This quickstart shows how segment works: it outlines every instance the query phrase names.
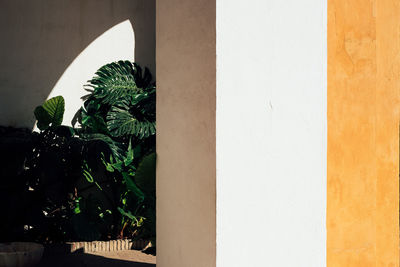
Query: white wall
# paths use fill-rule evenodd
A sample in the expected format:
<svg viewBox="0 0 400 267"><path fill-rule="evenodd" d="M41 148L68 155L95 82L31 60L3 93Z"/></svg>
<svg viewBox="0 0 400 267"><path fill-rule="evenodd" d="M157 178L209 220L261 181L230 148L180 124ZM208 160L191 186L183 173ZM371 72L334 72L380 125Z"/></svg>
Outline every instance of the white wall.
<svg viewBox="0 0 400 267"><path fill-rule="evenodd" d="M325 224L326 192L326 1L314 0L253 0L243 1L217 0L217 204L217 267L264 266L317 267L326 266Z"/></svg>

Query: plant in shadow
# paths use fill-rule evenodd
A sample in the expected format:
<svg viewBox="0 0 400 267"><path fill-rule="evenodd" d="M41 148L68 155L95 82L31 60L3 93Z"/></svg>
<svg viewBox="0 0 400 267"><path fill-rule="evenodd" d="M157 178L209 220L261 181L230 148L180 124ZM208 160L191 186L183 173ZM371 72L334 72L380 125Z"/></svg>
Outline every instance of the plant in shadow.
<svg viewBox="0 0 400 267"><path fill-rule="evenodd" d="M101 67L86 88L90 93L83 97L84 101L83 107L76 113L71 127L62 125L65 106L63 96L57 96L46 101L34 110L40 132L26 132L22 135L4 134L0 131L0 148L7 152L1 160L9 165L1 171L3 176L11 179L2 179L0 185L2 210L9 215L1 224L0 233L3 240L25 239L46 242L61 242L71 240L94 240L116 238L138 238L155 239L155 87L148 69L143 70L136 64L126 61L119 61Z"/></svg>
<svg viewBox="0 0 400 267"><path fill-rule="evenodd" d="M104 164L109 172L117 172L123 176L123 189L120 198L120 205L117 210L122 214L121 229L119 236L122 238L127 235L132 237L136 236L151 239L155 245L155 209L156 205L155 192L155 170L156 156L154 152L143 157L136 168L132 163L133 159L133 151L129 145L127 156L123 161L116 159L115 161L111 155L109 163L104 160Z"/></svg>
<svg viewBox="0 0 400 267"><path fill-rule="evenodd" d="M116 186L114 181L101 174L102 170L100 156L109 148L104 142L97 140L84 140L79 138L77 130L71 127L61 125L64 111L64 100L61 95L48 100L42 105L36 108L34 113L41 133L34 133L34 143L32 151L27 156L25 166L26 173L29 178L29 190L38 197L31 203L36 203L42 214L38 211L40 220L36 222L28 222L30 226L38 231L31 230L30 234L35 234L37 238L41 240L62 241L74 239L91 240L112 236L112 220L110 212L114 203L112 197L112 188ZM92 175L98 175L98 181L94 182ZM100 184L107 185L107 189L103 189Z"/></svg>
<svg viewBox="0 0 400 267"><path fill-rule="evenodd" d="M80 139L73 137L73 131L71 127L60 126L63 117L64 107L64 101L62 97L57 97L46 101L42 106L35 108L35 114L38 119L38 125L42 129L40 133L27 131L22 136L20 130L14 129L11 134L1 134L0 145L2 153L2 159L3 167L0 191L2 196L1 207L3 212L8 215L2 220L0 229L5 230L0 236L4 240L16 240L27 239L45 242L47 240L58 241L65 240L70 234L68 223L69 211L68 207L69 193L73 192L74 182L80 175L80 159L84 146ZM15 166L10 168L9 162L14 162ZM14 157L10 157L13 151L17 152Z"/></svg>
<svg viewBox="0 0 400 267"><path fill-rule="evenodd" d="M151 75L147 68L143 71L137 64L126 61L120 61L105 65L98 70L95 77L91 79L86 87L89 94L83 97L84 105L77 113L72 122L73 126L79 121L79 136L84 140L101 140L109 146L111 152L108 156L102 155L102 161L112 179L120 182L117 210L121 216L118 233L119 237L155 238L155 118L155 85L152 81Z"/></svg>

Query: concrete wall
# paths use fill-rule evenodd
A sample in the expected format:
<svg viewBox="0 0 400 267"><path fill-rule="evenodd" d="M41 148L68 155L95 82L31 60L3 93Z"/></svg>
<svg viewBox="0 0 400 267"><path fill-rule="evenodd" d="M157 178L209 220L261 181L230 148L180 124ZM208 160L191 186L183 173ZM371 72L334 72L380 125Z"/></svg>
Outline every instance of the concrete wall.
<svg viewBox="0 0 400 267"><path fill-rule="evenodd" d="M215 267L215 174L215 83L216 69L215 46L215 0L159 0L157 4L157 161L157 267Z"/></svg>
<svg viewBox="0 0 400 267"><path fill-rule="evenodd" d="M0 63L0 125L32 127L34 122L33 109L51 95L62 95L66 98L67 112L63 123L69 124L73 114L81 104L79 97L85 94L82 88L82 83L91 78L97 68L106 63L120 59L136 60L140 64L148 66L155 75L155 0L34 0L2 0L0 4Z"/></svg>
<svg viewBox="0 0 400 267"><path fill-rule="evenodd" d="M217 210L217 267L259 266L316 267L326 266L325 210L326 206L326 11L326 2L318 0L253 0L243 1L217 0Z"/></svg>

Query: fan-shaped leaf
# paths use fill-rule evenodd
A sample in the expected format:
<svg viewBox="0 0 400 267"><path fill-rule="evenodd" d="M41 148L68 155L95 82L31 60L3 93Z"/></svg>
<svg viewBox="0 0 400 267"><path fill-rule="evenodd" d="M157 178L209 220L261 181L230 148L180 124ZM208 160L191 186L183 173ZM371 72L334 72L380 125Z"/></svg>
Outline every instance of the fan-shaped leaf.
<svg viewBox="0 0 400 267"><path fill-rule="evenodd" d="M61 125L63 118L65 106L64 98L61 96L57 96L45 101L42 105L35 108L34 114L38 122L37 124L40 130L44 130L51 126L57 126Z"/></svg>

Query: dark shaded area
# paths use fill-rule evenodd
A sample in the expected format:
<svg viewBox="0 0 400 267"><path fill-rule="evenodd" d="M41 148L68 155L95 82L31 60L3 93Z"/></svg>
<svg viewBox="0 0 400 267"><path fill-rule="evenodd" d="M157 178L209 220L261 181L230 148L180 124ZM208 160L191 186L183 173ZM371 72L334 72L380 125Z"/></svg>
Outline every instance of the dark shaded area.
<svg viewBox="0 0 400 267"><path fill-rule="evenodd" d="M155 256L156 254L156 247L149 247L141 252L143 252L143 253Z"/></svg>
<svg viewBox="0 0 400 267"><path fill-rule="evenodd" d="M119 225L118 217L110 215L99 218L98 213L104 211L101 209L110 209L118 214L109 201L117 201L117 199L106 200L106 194L114 196L111 192L116 191L119 184L106 175L100 157L101 153L108 153L108 148L104 142L98 141L85 141L73 136L67 127L61 126L54 130L47 130L40 133L32 132L23 128L0 127L0 160L4 166L0 170L0 207L3 213L7 215L0 221L0 241L33 241L42 243L53 242L62 242L72 240L83 240L106 239L110 236L117 235L117 229L113 232L110 225ZM93 175L97 176L96 184L87 180L82 173L82 162L86 162L92 166ZM80 197L84 197L80 209L91 211L86 213L74 213L78 190ZM102 185L104 189L98 191L98 185Z"/></svg>
<svg viewBox="0 0 400 267"><path fill-rule="evenodd" d="M149 197L148 201L138 201L133 193L127 189L122 177L117 171L109 172L105 168L103 160L111 155L111 151L107 143L96 139L83 139L73 134L74 129L64 126L47 129L38 133L22 128L0 127L0 160L4 166L0 170L0 208L3 214L7 215L0 220L0 242L21 241L31 241L45 244L79 240L84 241L117 239L127 237L132 238L139 235L147 239L155 235L154 225L148 214L154 212L154 207L150 210L146 203L154 199ZM136 212L141 208L146 216L145 227L135 227L124 214L133 215L127 204L132 205ZM137 142L141 149L147 152L146 142ZM154 147L154 136L145 140L149 142L150 147ZM132 195L125 204L121 203L121 197L127 198Z"/></svg>
<svg viewBox="0 0 400 267"><path fill-rule="evenodd" d="M31 196L26 188L27 178L24 173L24 165L26 157L32 150L34 141L34 136L29 129L5 127L0 127L0 161L2 164L2 168L0 168L0 207L4 216L1 221L0 226L0 231L1 241L12 241L15 232L22 231L23 227L22 223L28 215L28 211L32 208L29 204L31 201ZM21 224L17 223L18 220Z"/></svg>
<svg viewBox="0 0 400 267"><path fill-rule="evenodd" d="M52 267L56 266L61 267L72 267L70 266L79 267L91 267L89 266L98 267L108 266L111 267L123 267L127 266L132 267L155 267L156 264L143 263L134 261L123 260L117 259L113 259L95 255L89 254L77 253L72 254L52 255L44 255L43 260L39 263L38 267Z"/></svg>
<svg viewBox="0 0 400 267"><path fill-rule="evenodd" d="M0 33L1 37L0 48L0 105L0 124L10 126L17 126L32 127L35 122L31 111L45 100L60 77L77 56L93 41L109 29L125 20L129 19L133 27L135 35L135 61L148 68L155 75L155 0L57 0L1 0L0 5Z"/></svg>

